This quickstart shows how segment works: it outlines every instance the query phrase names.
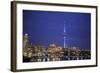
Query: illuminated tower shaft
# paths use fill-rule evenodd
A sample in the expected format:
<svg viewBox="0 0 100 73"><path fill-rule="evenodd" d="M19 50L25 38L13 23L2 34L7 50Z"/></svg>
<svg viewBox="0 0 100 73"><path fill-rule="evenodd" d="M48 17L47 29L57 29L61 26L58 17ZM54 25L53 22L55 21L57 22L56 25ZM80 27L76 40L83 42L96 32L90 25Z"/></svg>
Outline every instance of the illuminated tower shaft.
<svg viewBox="0 0 100 73"><path fill-rule="evenodd" d="M64 40L64 48L66 48L66 27L64 22L64 38L63 36Z"/></svg>

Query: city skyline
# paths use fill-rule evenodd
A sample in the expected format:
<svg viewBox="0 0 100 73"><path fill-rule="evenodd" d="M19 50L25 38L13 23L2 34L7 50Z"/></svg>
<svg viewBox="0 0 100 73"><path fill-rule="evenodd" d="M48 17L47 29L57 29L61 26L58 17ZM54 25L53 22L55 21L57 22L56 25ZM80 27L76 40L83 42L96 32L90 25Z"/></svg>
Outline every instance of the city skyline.
<svg viewBox="0 0 100 73"><path fill-rule="evenodd" d="M48 46L48 44L53 43L55 43L56 44L64 47L64 43L65 42L67 43L65 45L69 46L73 46L82 48L91 49L91 44L90 46L91 39L90 41L91 37L91 30L90 26L91 27L90 23L91 15L88 13L84 13L68 12L59 12L43 11L37 11L27 10L23 10L23 35L27 33L28 35L29 33L29 37L30 43L31 41L33 45L34 45L38 44ZM65 40L64 42L64 38L65 38ZM64 31L65 29L65 33Z"/></svg>

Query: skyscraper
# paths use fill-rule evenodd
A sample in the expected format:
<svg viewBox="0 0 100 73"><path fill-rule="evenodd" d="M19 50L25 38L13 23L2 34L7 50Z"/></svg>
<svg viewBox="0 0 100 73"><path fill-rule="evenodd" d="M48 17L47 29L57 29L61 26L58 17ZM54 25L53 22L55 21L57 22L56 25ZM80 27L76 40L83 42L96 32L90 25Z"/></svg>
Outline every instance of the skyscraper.
<svg viewBox="0 0 100 73"><path fill-rule="evenodd" d="M23 48L25 48L29 41L28 38L28 34L25 34L23 38Z"/></svg>
<svg viewBox="0 0 100 73"><path fill-rule="evenodd" d="M64 32L63 30L64 36L63 35L64 40L64 48L66 48L66 25L64 21Z"/></svg>

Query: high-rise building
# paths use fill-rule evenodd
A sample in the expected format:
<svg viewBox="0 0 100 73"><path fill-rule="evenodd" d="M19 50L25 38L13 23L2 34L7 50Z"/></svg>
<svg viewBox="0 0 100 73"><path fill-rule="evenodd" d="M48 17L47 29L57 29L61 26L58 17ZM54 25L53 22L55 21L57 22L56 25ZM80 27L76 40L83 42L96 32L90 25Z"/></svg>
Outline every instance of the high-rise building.
<svg viewBox="0 0 100 73"><path fill-rule="evenodd" d="M32 55L32 48L30 43L29 40L28 34L25 34L23 37L23 55L29 57Z"/></svg>
<svg viewBox="0 0 100 73"><path fill-rule="evenodd" d="M29 41L28 34L25 34L23 37L23 48L25 48Z"/></svg>
<svg viewBox="0 0 100 73"><path fill-rule="evenodd" d="M64 32L63 30L64 36L63 35L64 40L64 48L66 48L66 25L64 21Z"/></svg>

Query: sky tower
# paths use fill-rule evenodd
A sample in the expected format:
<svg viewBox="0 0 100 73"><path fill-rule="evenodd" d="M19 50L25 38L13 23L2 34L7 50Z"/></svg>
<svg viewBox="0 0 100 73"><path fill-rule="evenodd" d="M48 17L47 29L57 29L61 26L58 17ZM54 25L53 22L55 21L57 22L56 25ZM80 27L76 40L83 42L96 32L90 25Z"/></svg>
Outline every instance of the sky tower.
<svg viewBox="0 0 100 73"><path fill-rule="evenodd" d="M64 41L64 48L66 48L66 25L64 21L64 29L63 33L64 31L64 37L63 35Z"/></svg>

